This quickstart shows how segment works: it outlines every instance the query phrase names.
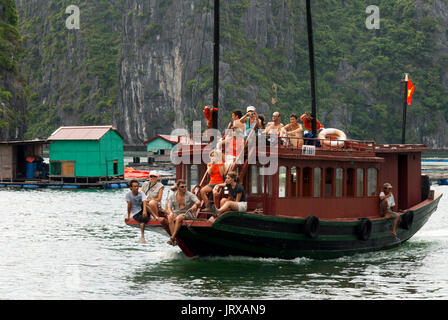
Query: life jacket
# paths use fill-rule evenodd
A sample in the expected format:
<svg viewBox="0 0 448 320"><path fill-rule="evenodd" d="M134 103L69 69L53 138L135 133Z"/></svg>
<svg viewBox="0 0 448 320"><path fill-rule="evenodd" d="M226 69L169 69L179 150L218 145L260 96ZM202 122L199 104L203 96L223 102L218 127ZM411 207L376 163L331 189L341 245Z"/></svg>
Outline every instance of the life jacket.
<svg viewBox="0 0 448 320"><path fill-rule="evenodd" d="M207 127L210 128L212 127L212 121L213 115L212 117L213 112L217 112L218 110L219 109L214 107L211 109L207 106L205 106L203 110L204 115L207 121Z"/></svg>

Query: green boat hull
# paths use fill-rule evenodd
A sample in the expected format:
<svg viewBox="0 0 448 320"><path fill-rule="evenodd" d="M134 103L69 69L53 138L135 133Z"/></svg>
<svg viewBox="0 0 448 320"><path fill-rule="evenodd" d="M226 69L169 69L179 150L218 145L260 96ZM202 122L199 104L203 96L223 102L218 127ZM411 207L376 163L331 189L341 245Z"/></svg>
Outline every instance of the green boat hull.
<svg viewBox="0 0 448 320"><path fill-rule="evenodd" d="M179 245L187 256L237 256L272 257L286 259L293 259L299 257L306 257L316 259L326 259L366 252L387 249L395 247L406 241L422 228L436 209L441 196L413 210L413 218L411 223L405 226L401 223L397 229L398 239L391 234L393 223L392 219L376 219L370 220L371 226L367 239L360 237L360 227L362 220L340 221L320 221L318 234L312 239L307 232L305 219L290 218L237 212L232 212L222 215L210 226L203 226L192 224L184 224L178 232Z"/></svg>

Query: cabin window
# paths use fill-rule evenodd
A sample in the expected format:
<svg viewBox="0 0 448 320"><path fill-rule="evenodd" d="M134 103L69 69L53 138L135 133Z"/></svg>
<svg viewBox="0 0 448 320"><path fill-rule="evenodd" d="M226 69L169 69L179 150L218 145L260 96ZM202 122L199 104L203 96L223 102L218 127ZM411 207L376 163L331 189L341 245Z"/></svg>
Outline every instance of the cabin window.
<svg viewBox="0 0 448 320"><path fill-rule="evenodd" d="M336 175L335 179L336 185L335 187L336 197L342 197L343 195L343 169L341 168L337 168L336 171Z"/></svg>
<svg viewBox="0 0 448 320"><path fill-rule="evenodd" d="M295 168L297 167L292 167L290 170L290 196L293 197L297 197L299 194L298 172L300 169Z"/></svg>
<svg viewBox="0 0 448 320"><path fill-rule="evenodd" d="M367 188L368 188L367 192L368 196L377 196L377 169L375 168L369 168L367 171L368 179L368 183Z"/></svg>
<svg viewBox="0 0 448 320"><path fill-rule="evenodd" d="M334 172L334 168L326 168L325 173L325 197L329 197L333 196L333 190Z"/></svg>
<svg viewBox="0 0 448 320"><path fill-rule="evenodd" d="M348 168L350 169L347 169L346 183L347 191L347 197L353 197L355 193L354 192L354 187L355 189L354 182L354 174L355 172L353 168Z"/></svg>
<svg viewBox="0 0 448 320"><path fill-rule="evenodd" d="M50 161L50 168L51 168L50 172L51 175L55 175L57 176L61 175L61 162Z"/></svg>
<svg viewBox="0 0 448 320"><path fill-rule="evenodd" d="M364 169L362 168L358 168L356 174L356 182L357 186L356 187L356 191L357 197L363 197L364 195Z"/></svg>
<svg viewBox="0 0 448 320"><path fill-rule="evenodd" d="M286 197L286 183L287 169L285 166L281 166L279 169L279 197L282 198Z"/></svg>
<svg viewBox="0 0 448 320"><path fill-rule="evenodd" d="M250 188L251 194L258 194L258 190L259 190L258 186L259 180L259 174L258 167L255 165L251 165L250 176Z"/></svg>
<svg viewBox="0 0 448 320"><path fill-rule="evenodd" d="M303 196L306 197L310 197L311 195L311 184L312 176L311 178L312 173L312 169L308 167L307 167L303 169L302 183L303 187L302 186L303 192Z"/></svg>
<svg viewBox="0 0 448 320"><path fill-rule="evenodd" d="M314 189L313 196L316 197L321 197L321 193L322 175L322 169L320 168L314 168Z"/></svg>

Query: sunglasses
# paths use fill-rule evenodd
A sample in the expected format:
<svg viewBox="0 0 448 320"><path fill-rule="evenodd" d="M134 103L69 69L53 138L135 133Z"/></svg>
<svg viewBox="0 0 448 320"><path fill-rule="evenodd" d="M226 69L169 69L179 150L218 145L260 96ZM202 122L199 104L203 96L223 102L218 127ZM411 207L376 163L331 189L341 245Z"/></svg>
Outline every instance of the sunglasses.
<svg viewBox="0 0 448 320"><path fill-rule="evenodd" d="M154 175L150 175L150 178L156 178L158 177Z"/></svg>
<svg viewBox="0 0 448 320"><path fill-rule="evenodd" d="M179 188L186 188L186 186L184 184L183 186L179 186Z"/></svg>

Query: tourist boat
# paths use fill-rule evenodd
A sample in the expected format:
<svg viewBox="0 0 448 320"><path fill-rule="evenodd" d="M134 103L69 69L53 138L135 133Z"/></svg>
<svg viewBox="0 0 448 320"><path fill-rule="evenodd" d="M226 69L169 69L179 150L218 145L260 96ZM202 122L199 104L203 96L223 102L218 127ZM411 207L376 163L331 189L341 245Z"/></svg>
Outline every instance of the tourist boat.
<svg viewBox="0 0 448 320"><path fill-rule="evenodd" d="M323 259L396 247L409 239L422 228L436 209L442 195L430 189L428 177L421 174L421 155L426 149L425 145L413 144L387 145L377 144L373 141L333 140L313 138L283 145L263 147L258 144L249 146L246 140L242 153L243 163L234 167L245 189L248 208L246 212L225 212L210 221L210 214L199 210L196 220L185 220L176 237L179 248L189 257L200 256L226 256L230 255L292 259L299 257ZM406 211L401 214L396 238L392 233L393 221L380 216L379 197L382 185L387 182L393 184L395 201L399 209ZM207 183L206 164L182 164L176 166L176 178L185 180L189 189L197 193ZM248 155L253 153L278 158L278 170L272 175L260 175L264 165L258 161L253 164L249 163ZM307 0L307 16L310 52L312 114L315 120L315 89L310 4ZM217 106L219 61L215 55L220 51L215 22L214 106ZM166 219L160 221L150 220L145 229L159 231L163 229L170 234ZM187 156L192 163L196 153L204 151L207 146L203 144L200 151L191 145L182 147L183 156ZM219 21L219 6L219 0L215 0L215 21ZM131 219L126 222L132 226L139 226L135 220ZM217 128L217 119L213 117L213 127ZM316 123L313 119L313 133L315 137ZM196 187L193 181L202 181Z"/></svg>
<svg viewBox="0 0 448 320"><path fill-rule="evenodd" d="M209 221L210 213L199 212L197 219L184 221L177 237L178 245L187 256L212 256L235 255L292 259L298 257L307 257L320 259L337 257L357 253L392 248L408 240L424 225L435 210L442 195L430 190L428 177L421 175L421 153L427 149L424 145L394 145L376 144L372 141L358 141L346 140L334 147L325 145L325 141L320 141L323 147L316 147L311 154L303 148L280 145L273 155L269 146L264 152L278 157L278 171L273 175L261 175L260 170L263 166L259 164L247 164L249 151L246 145L245 163L236 167L247 194L248 212L226 212L219 215L213 223ZM380 217L379 204L379 193L384 182L390 182L394 187L393 191L398 208L410 211L402 213L396 237L391 234L393 220ZM193 189L191 181L206 173L206 164L197 165L181 164L177 165L177 178L186 180L188 188ZM167 223L150 220L147 225L147 229L163 227L169 235ZM137 222L131 219L127 224L137 226ZM195 150L191 149L191 161Z"/></svg>

